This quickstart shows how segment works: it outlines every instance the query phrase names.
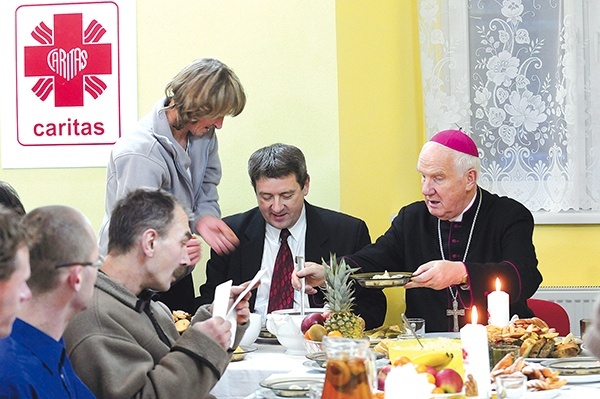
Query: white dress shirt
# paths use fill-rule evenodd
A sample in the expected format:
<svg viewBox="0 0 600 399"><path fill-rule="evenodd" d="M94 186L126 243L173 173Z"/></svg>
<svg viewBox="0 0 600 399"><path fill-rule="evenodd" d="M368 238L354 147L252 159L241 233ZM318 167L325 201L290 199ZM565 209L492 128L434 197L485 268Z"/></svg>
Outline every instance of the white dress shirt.
<svg viewBox="0 0 600 399"><path fill-rule="evenodd" d="M257 294L255 304L255 313L260 313L263 317L263 325L265 324L268 305L271 281L276 257L279 250L280 244L279 239L281 230L274 227L267 223L266 227L261 269L267 270L261 278L261 282L257 290ZM296 265L296 256L305 256L306 226L306 211L304 205L301 214L297 222L289 228L290 234L287 241L291 251L293 260ZM294 309L300 309L301 293L298 291L294 291ZM305 305L308 309L308 296L305 294Z"/></svg>

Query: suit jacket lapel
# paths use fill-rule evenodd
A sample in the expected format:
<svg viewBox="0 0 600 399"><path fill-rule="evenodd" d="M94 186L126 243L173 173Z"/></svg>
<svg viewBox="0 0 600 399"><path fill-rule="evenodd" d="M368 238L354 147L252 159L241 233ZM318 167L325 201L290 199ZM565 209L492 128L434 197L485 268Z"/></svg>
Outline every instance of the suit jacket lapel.
<svg viewBox="0 0 600 399"><path fill-rule="evenodd" d="M327 245L329 238L326 233L323 222L321 218L313 207L309 203L305 202L306 208L306 221L307 225L306 234L305 253L306 261L310 261L318 263L322 263L322 259L329 260L329 252L327 249Z"/></svg>
<svg viewBox="0 0 600 399"><path fill-rule="evenodd" d="M322 263L322 259L329 260L329 252L326 246L329 240L329 238L325 232L325 229L322 220L314 208L309 203L305 202L306 210L306 221L307 225L305 247L305 261L310 261L318 263ZM311 307L316 308L320 308L324 306L323 294L320 292L314 295L309 295L309 302Z"/></svg>
<svg viewBox="0 0 600 399"><path fill-rule="evenodd" d="M241 275L244 281L251 280L260 269L262 260L265 232L265 222L258 208L255 214L245 230L243 240L240 245L239 260Z"/></svg>

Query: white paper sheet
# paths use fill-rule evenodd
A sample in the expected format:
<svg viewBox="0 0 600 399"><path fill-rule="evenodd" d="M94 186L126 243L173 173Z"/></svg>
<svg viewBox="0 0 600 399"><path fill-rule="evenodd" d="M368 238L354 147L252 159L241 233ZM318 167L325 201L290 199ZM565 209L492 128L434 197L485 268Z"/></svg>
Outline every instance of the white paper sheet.
<svg viewBox="0 0 600 399"><path fill-rule="evenodd" d="M259 280L262 275L267 271L263 269L258 271L250 283L243 292L238 295L230 308L229 305L229 301L232 284L232 280L229 280L217 286L215 290L213 305L213 316L221 317L231 323L231 335L230 348L232 348L234 343L237 326L237 317L235 312L235 308L241 299L245 297L247 294Z"/></svg>

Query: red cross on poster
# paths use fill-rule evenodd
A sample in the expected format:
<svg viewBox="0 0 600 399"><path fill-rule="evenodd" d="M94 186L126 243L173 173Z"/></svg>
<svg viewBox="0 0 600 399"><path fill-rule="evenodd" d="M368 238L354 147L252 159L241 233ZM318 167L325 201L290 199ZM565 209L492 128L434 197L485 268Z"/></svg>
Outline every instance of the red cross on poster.
<svg viewBox="0 0 600 399"><path fill-rule="evenodd" d="M135 2L125 0L117 1L86 1L54 3L46 0L35 2L8 1L0 4L0 32L3 38L1 67L3 71L0 83L4 94L0 110L1 159L3 168L91 167L107 165L111 147L126 129L133 127L136 121L137 109L135 26Z"/></svg>

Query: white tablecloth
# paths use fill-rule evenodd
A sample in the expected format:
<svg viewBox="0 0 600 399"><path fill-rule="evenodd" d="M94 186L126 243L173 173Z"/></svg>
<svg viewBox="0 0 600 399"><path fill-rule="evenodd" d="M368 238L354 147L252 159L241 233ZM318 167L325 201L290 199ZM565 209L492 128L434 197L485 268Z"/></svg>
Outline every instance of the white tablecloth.
<svg viewBox="0 0 600 399"><path fill-rule="evenodd" d="M260 388L260 382L273 374L282 373L297 375L322 375L324 378L324 373L304 365L309 360L303 355L289 355L285 354L285 348L277 344L264 344L258 342L252 345L258 348L255 352L249 353L244 360L230 363L226 371L211 392L217 399L242 399L251 395Z"/></svg>
<svg viewBox="0 0 600 399"><path fill-rule="evenodd" d="M286 374L296 376L316 376L320 375L324 377L324 373L306 365L308 359L304 356L292 355L285 354L285 348L277 344L254 343L258 350L248 354L244 360L230 363L227 370L211 392L217 399L260 399L254 393L261 388L259 383L275 374ZM551 398L564 399L589 399L600 398L600 382L582 384L575 384L569 383L559 391L559 395ZM524 399L549 399L550 397L540 392L528 394Z"/></svg>

